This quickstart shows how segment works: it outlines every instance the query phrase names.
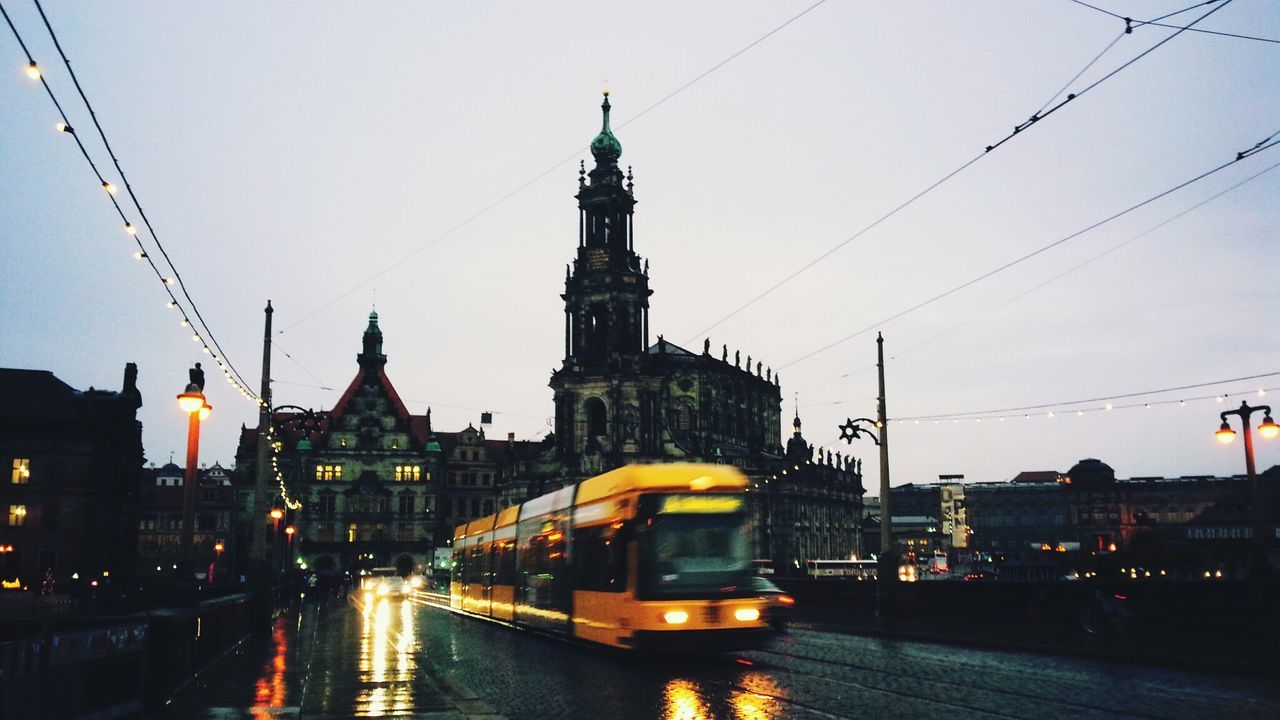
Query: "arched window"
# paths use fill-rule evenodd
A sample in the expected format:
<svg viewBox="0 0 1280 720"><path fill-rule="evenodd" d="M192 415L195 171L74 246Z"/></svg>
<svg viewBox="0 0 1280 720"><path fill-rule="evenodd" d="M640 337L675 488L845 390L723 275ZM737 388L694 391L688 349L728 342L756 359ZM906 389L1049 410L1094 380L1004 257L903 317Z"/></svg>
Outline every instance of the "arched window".
<svg viewBox="0 0 1280 720"><path fill-rule="evenodd" d="M606 413L605 406L602 400L598 398L593 397L587 399L584 404L584 412L587 423L587 434L588 438L594 438L606 435L607 431Z"/></svg>

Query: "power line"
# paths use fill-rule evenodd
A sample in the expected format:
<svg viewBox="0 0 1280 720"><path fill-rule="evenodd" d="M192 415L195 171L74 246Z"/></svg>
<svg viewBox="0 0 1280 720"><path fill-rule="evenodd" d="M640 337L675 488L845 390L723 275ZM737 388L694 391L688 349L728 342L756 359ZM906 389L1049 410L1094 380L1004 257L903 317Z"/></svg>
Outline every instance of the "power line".
<svg viewBox="0 0 1280 720"><path fill-rule="evenodd" d="M281 334L296 327L372 282L407 262L432 246L473 222L582 154L589 147L581 146L536 175L460 222L450 227L430 240L308 313L290 325L277 332ZM683 92L732 61L825 3L826 0L818 1L725 58L616 126L619 131Z"/></svg>
<svg viewBox="0 0 1280 720"><path fill-rule="evenodd" d="M1233 165L1277 145L1280 141L1270 141L1274 134L1247 151L1238 152L1235 158L1214 168L1176 185L1079 230L947 290L810 352L780 366L778 370L784 369L817 355L852 339L947 297L1104 225Z"/></svg>
<svg viewBox="0 0 1280 720"><path fill-rule="evenodd" d="M39 0L33 0L43 22L83 103L88 111L93 124L130 198L152 238L153 243L160 252L171 271L182 294L207 335L231 372L238 378L243 386L249 386L228 357L200 312L198 306L189 294L181 275L157 236L119 162L97 117L95 112L78 79Z"/></svg>
<svg viewBox="0 0 1280 720"><path fill-rule="evenodd" d="M1222 4L1199 17L1088 85L1078 92L1069 94L1066 98L1048 109L1035 112L1026 120L1016 125L1010 133L1001 139L985 147L984 151L975 156L880 217L761 292L705 328L691 335L685 342L691 343L758 302L839 250L895 215L1023 132L1089 92L1165 44L1186 30L1229 4L1234 0L1225 0ZM1110 46L1109 44L1099 55L1089 62L1085 69L1092 65Z"/></svg>
<svg viewBox="0 0 1280 720"><path fill-rule="evenodd" d="M136 227L132 224L116 198L116 187L105 178L72 125L66 111L53 92L44 73L34 59L4 6L0 2L0 11L28 61L27 73L34 80L39 81L56 109L61 120L56 126L59 131L72 137L83 157L105 192L121 220L125 231L133 240L138 249L134 256L140 260L146 260L154 275L161 281L164 290L169 299L168 308L178 309L183 318L181 324L184 328L192 325L190 318L174 293L171 286L177 281L175 277L166 277L139 238ZM207 326L203 326L209 342L194 328L192 339L201 344L204 351L212 356L222 369L228 382L238 389L246 398L262 402L238 375L233 375L229 360L222 356L220 347L216 354L207 343L215 342ZM186 296L193 314L198 316L194 303Z"/></svg>

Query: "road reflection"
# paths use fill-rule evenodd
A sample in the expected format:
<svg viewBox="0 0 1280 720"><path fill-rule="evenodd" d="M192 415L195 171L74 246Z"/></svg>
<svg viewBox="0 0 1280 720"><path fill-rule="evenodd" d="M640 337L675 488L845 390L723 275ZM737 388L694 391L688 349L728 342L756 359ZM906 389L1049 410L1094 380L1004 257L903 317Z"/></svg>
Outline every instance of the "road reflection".
<svg viewBox="0 0 1280 720"><path fill-rule="evenodd" d="M664 716L665 720L708 720L712 718L725 716L724 712L716 713L712 705L722 707L726 698L732 711L732 716L738 720L767 720L781 716L783 709L780 700L785 697L785 693L770 676L751 670L730 681L729 693L724 694L725 687L719 683L700 684L696 681L684 678L674 678L666 682L663 693L665 708Z"/></svg>
<svg viewBox="0 0 1280 720"><path fill-rule="evenodd" d="M272 709L284 706L286 691L285 675L287 668L288 638L284 624L284 619L280 618L273 624L272 639L274 650L272 656L264 665L262 672L256 680L253 704L251 710L254 720L267 720L276 716Z"/></svg>
<svg viewBox="0 0 1280 720"><path fill-rule="evenodd" d="M376 717L406 714L414 709L414 677L417 666L414 652L417 647L414 610L411 603L403 600L379 599L365 603L361 608L362 618L357 661L358 680L361 686L354 699L354 715ZM394 667L390 656L391 652L395 652Z"/></svg>

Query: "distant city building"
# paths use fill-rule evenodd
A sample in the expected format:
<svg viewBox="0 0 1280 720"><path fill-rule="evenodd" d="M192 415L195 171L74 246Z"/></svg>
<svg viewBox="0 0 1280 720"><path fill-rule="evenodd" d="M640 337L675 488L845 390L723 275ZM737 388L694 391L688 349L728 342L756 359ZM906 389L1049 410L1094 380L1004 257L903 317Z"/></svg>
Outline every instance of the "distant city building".
<svg viewBox="0 0 1280 720"><path fill-rule="evenodd" d="M126 365L121 391L74 389L47 371L0 369L0 461L7 476L0 483L0 580L40 590L47 574L58 586L72 578L127 578L133 573L136 549L135 503L144 458L137 412L143 402L137 387L137 367L132 363Z"/></svg>
<svg viewBox="0 0 1280 720"><path fill-rule="evenodd" d="M906 484L892 489L896 536L897 514L926 516L938 521L934 544L962 563L978 557L1033 558L1046 552L1072 557L1115 552L1147 557L1186 574L1202 572L1205 567L1243 566L1253 537L1250 510L1253 498L1245 476L1137 477L1117 480L1113 468L1096 459L1083 459L1064 474L1056 471L1023 472L1008 482ZM1275 544L1279 519L1274 502L1267 502L1262 510L1268 543ZM1279 465L1260 475L1264 488L1280 480ZM953 522L949 532L942 519L947 513L949 492ZM965 549L956 542L964 535L968 541Z"/></svg>
<svg viewBox="0 0 1280 720"><path fill-rule="evenodd" d="M137 569L139 577L173 574L175 564L181 556L181 540L185 485L184 469L171 462L159 468L144 468L137 497L138 538ZM220 559L215 545L222 543L220 572L230 573L229 564L235 553L233 527L235 516L235 500L230 473L216 462L212 467L198 469L199 484L195 498L194 528L193 532L194 572L207 574L209 565Z"/></svg>

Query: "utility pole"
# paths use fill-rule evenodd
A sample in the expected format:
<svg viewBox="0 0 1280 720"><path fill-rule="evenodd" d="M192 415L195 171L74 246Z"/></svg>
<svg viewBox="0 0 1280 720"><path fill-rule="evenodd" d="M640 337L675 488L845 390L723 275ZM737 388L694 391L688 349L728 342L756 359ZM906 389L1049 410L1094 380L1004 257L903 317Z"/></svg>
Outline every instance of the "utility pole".
<svg viewBox="0 0 1280 720"><path fill-rule="evenodd" d="M877 565L877 602L876 607L877 621L883 624L891 622L893 618L898 577L898 560L893 536L888 453L888 420L884 373L883 338L878 332L877 340L878 380L877 417L874 421L868 418L847 419L840 429L840 438L850 444L856 439L868 436L879 448L880 482L880 527L881 539Z"/></svg>
<svg viewBox="0 0 1280 720"><path fill-rule="evenodd" d="M879 391L877 424L879 431L879 457L881 524L881 545L878 565L877 604L877 613L882 623L892 619L898 574L896 546L893 538L890 490L888 419L886 400L883 346L883 336L877 333Z"/></svg>
<svg viewBox="0 0 1280 720"><path fill-rule="evenodd" d="M260 392L261 401L257 438L256 479L251 520L252 531L249 563L257 569L267 561L267 542L265 526L268 505L267 500L271 486L270 441L269 431L272 421L272 404L270 383L271 333L273 308L269 299L264 311L265 317L261 387Z"/></svg>

